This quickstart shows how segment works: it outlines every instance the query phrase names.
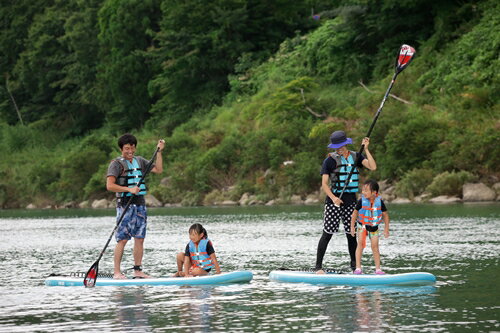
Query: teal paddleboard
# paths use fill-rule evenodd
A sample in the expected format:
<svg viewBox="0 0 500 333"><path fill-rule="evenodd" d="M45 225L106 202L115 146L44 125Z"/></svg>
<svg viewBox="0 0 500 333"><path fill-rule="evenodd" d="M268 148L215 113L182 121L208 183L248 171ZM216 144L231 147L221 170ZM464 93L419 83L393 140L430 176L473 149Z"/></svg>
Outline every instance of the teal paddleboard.
<svg viewBox="0 0 500 333"><path fill-rule="evenodd" d="M96 286L126 286L149 285L154 285L158 286L165 285L214 285L240 283L250 282L253 277L253 273L249 271L237 271L196 277L168 277L141 279L125 279L121 280L109 278L104 278L98 277L96 281ZM45 281L45 286L83 286L83 277L54 276L50 276Z"/></svg>
<svg viewBox="0 0 500 333"><path fill-rule="evenodd" d="M295 271L271 271L269 275L270 280L280 282L317 284L330 285L428 285L436 283L436 278L433 274L425 272L415 272L395 274L386 274L382 275L370 274L362 274L358 275L349 273L349 274L330 273L322 274L317 274L313 272Z"/></svg>

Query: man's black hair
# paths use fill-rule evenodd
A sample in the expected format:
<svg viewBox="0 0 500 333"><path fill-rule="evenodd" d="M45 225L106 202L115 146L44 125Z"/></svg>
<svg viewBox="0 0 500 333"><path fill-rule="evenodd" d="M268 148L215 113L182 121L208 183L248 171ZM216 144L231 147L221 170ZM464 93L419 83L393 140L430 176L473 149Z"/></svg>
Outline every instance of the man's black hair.
<svg viewBox="0 0 500 333"><path fill-rule="evenodd" d="M364 185L368 185L369 186L371 191L374 192L379 192L379 187L378 183L374 180L370 180L372 179L365 181Z"/></svg>
<svg viewBox="0 0 500 333"><path fill-rule="evenodd" d="M122 149L124 145L128 144L132 145L137 146L137 141L136 137L129 133L127 133L123 135L118 139L118 145L120 149Z"/></svg>

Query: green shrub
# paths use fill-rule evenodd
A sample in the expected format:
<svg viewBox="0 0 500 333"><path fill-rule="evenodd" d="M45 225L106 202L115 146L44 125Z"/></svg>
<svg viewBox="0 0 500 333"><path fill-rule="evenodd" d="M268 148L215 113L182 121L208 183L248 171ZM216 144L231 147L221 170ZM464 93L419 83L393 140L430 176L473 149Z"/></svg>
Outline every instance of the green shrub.
<svg viewBox="0 0 500 333"><path fill-rule="evenodd" d="M234 163L235 165L239 158L239 157L242 152L242 147L241 140L236 136L226 136L220 144L208 150L202 154L200 164L214 170L219 170L228 171Z"/></svg>
<svg viewBox="0 0 500 333"><path fill-rule="evenodd" d="M279 139L274 139L269 143L268 153L268 157L270 165L274 169L278 169L282 164L285 161L291 157L293 149L281 140Z"/></svg>
<svg viewBox="0 0 500 333"><path fill-rule="evenodd" d="M479 89L483 90L485 86L498 87L499 82L498 67L500 63L497 46L500 42L500 36L497 30L500 5L498 1L482 1L476 10L466 10L470 12L483 13L480 21L460 37L456 42L445 45L441 54L436 57L437 62L436 66L432 66L419 80L422 85L428 85L427 89L441 95L444 93L456 99L464 95L464 89L469 90ZM492 90L486 89L487 98L475 99L469 99L475 106L488 104L490 98L497 99L498 94ZM472 6L468 4L463 6ZM467 108L468 104L463 106Z"/></svg>
<svg viewBox="0 0 500 333"><path fill-rule="evenodd" d="M432 182L426 189L427 192L431 193L432 196L446 195L451 196L462 196L462 187L464 183L476 180L478 178L466 171L460 171L458 172L444 172L438 175L434 178Z"/></svg>
<svg viewBox="0 0 500 333"><path fill-rule="evenodd" d="M320 163L316 155L308 152L301 152L293 157L294 164L285 167L285 173L287 176L290 187L290 192L293 194L305 194L318 189L321 183L321 179L319 174L320 170Z"/></svg>
<svg viewBox="0 0 500 333"><path fill-rule="evenodd" d="M173 160L182 159L189 155L197 153L199 149L196 145L196 143L192 135L186 132L181 130L176 130L171 137L166 140L164 155L168 157L169 160Z"/></svg>
<svg viewBox="0 0 500 333"><path fill-rule="evenodd" d="M60 179L61 173L60 163L62 158L53 156L54 157L39 158L37 164L27 166L27 171L26 175L30 181L30 192L31 196L46 193L51 193L50 189L50 185L56 182ZM53 195L48 194L47 197L53 197Z"/></svg>
<svg viewBox="0 0 500 333"><path fill-rule="evenodd" d="M113 149L112 141L111 137L103 134L94 134L88 136L63 157L58 167L60 171L60 178L56 181L51 183L47 188L54 194L56 201L61 201L78 200L90 195L93 189L101 189L104 184L100 183L99 178L100 177L110 161L109 157Z"/></svg>
<svg viewBox="0 0 500 333"><path fill-rule="evenodd" d="M183 197L181 202L182 206L199 206L202 201L202 196L200 193L193 191L188 191L190 192L186 192Z"/></svg>
<svg viewBox="0 0 500 333"><path fill-rule="evenodd" d="M32 148L37 145L37 139L40 134L30 128L30 127L19 125L14 126L2 125L0 128L0 148L5 152L17 152Z"/></svg>
<svg viewBox="0 0 500 333"><path fill-rule="evenodd" d="M242 180L237 183L235 191L235 194L240 197L245 193L251 193L251 194L255 192L255 185L254 183L249 181L250 180Z"/></svg>
<svg viewBox="0 0 500 333"><path fill-rule="evenodd" d="M185 193L181 190L172 186L166 186L156 185L150 187L150 193L157 198L162 202L167 203L180 203Z"/></svg>
<svg viewBox="0 0 500 333"><path fill-rule="evenodd" d="M454 169L458 169L485 176L496 172L500 163L500 136L498 130L498 122L490 121L458 126L451 129L446 134L446 138L437 148L432 154L430 160L423 163L427 167L431 167L438 171L445 171Z"/></svg>
<svg viewBox="0 0 500 333"><path fill-rule="evenodd" d="M326 78L331 82L353 82L367 76L370 64L365 57L363 58L361 54L352 51L352 40L355 36L351 29L347 29L343 23L344 19L339 17L335 19L326 21L322 26L309 36L303 52L304 60L308 69L317 75L320 75Z"/></svg>
<svg viewBox="0 0 500 333"><path fill-rule="evenodd" d="M445 136L448 129L445 122L437 119L430 113L420 109L413 109L407 116L405 120L399 124L391 128L385 139L385 151L382 155L377 148L377 164L380 165L382 178L389 178L403 174L408 170L421 167L424 162L437 148Z"/></svg>
<svg viewBox="0 0 500 333"><path fill-rule="evenodd" d="M396 195L400 197L411 198L422 193L426 188L433 180L433 170L427 169L413 169L405 174L401 179L396 185L395 191Z"/></svg>
<svg viewBox="0 0 500 333"><path fill-rule="evenodd" d="M225 200L226 200L226 198L225 193L219 190L215 189L206 195L205 196L203 199L203 205L207 206L212 205L216 204L214 203L219 203Z"/></svg>
<svg viewBox="0 0 500 333"><path fill-rule="evenodd" d="M93 196L97 197L101 196L105 194L110 194L106 188L106 178L108 166L108 163L104 163L99 166L97 171L92 175L84 187L83 191L84 193L84 198L87 199Z"/></svg>

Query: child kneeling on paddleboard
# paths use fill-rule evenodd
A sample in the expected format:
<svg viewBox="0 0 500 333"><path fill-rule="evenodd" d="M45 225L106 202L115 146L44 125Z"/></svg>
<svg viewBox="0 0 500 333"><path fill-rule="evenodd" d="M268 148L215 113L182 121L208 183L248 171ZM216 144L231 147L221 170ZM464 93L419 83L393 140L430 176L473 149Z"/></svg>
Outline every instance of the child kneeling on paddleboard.
<svg viewBox="0 0 500 333"><path fill-rule="evenodd" d="M375 264L375 274L385 274L380 267L379 236L379 224L384 220L384 237L389 238L389 217L386 206L378 193L379 189L378 183L373 180L368 180L363 185L361 198L357 203L351 218L351 235L354 236L356 229L358 239L356 253L356 268L353 274L362 274L361 261L363 250L366 246L366 235L370 239L373 256ZM355 224L357 228L355 229Z"/></svg>
<svg viewBox="0 0 500 333"><path fill-rule="evenodd" d="M214 267L218 275L221 272L212 243L207 236L207 232L201 224L197 223L191 226L189 230L189 235L190 241L187 245L185 251L177 254L177 265L178 271L173 276L179 277L183 276L185 277L200 276L207 275Z"/></svg>

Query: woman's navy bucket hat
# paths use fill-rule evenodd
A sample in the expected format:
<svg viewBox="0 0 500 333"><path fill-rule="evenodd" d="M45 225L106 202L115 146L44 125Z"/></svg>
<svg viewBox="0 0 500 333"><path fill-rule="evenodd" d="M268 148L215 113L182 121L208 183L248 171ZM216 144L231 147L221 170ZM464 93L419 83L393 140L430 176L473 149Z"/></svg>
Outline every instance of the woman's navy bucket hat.
<svg viewBox="0 0 500 333"><path fill-rule="evenodd" d="M335 148L333 149L339 148L348 144L352 144L352 140L351 138L347 138L345 132L343 131L336 131L331 134L330 139L331 143L326 147L331 148Z"/></svg>

